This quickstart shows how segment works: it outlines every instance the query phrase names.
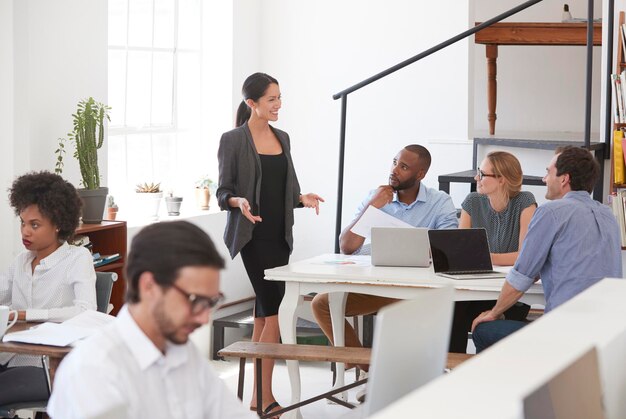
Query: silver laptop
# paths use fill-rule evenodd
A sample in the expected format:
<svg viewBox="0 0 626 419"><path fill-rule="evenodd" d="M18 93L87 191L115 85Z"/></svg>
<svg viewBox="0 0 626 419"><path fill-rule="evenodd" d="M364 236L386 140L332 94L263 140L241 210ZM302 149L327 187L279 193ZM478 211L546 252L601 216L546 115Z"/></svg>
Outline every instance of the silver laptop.
<svg viewBox="0 0 626 419"><path fill-rule="evenodd" d="M371 230L371 257L372 265L377 266L412 267L429 267L430 261L428 235L428 230L424 228L373 227Z"/></svg>
<svg viewBox="0 0 626 419"><path fill-rule="evenodd" d="M434 271L438 275L454 279L477 279L500 278L506 277L506 272L500 272L493 270L486 232L482 227L473 229L452 229L432 230L428 231Z"/></svg>
<svg viewBox="0 0 626 419"><path fill-rule="evenodd" d="M414 300L408 300L393 304L380 310L376 318L371 361L366 391L366 400L360 413L361 417L368 417L421 386L443 374L446 365L454 302L454 289L450 287L429 290Z"/></svg>

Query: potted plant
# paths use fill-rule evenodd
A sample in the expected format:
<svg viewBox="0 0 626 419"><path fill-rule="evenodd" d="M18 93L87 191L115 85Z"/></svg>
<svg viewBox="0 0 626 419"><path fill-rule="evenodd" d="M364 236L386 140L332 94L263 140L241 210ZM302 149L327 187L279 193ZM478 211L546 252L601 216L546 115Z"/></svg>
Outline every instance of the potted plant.
<svg viewBox="0 0 626 419"><path fill-rule="evenodd" d="M214 182L206 175L204 175L197 181L195 185L196 187L195 191L197 203L200 209L205 210L209 210L209 202L211 194L211 190L214 186Z"/></svg>
<svg viewBox="0 0 626 419"><path fill-rule="evenodd" d="M115 220L118 211L118 207L114 200L114 197L110 194L107 198L107 220Z"/></svg>
<svg viewBox="0 0 626 419"><path fill-rule="evenodd" d="M158 214L161 198L164 196L160 189L160 183L148 183L146 182L142 184L137 184L135 190L137 199L140 201L138 208L140 215L145 216L152 220L158 220Z"/></svg>
<svg viewBox="0 0 626 419"><path fill-rule="evenodd" d="M65 141L74 141L75 148L74 157L78 160L82 179L81 183L83 187L77 190L84 203L81 220L85 223L100 223L102 220L108 188L100 186L100 176L97 152L102 146L104 138L104 119L110 120L109 113L110 107L96 101L91 97L78 102L77 111L73 116L73 131L68 134L68 138L59 138L59 146L55 152L57 156L55 173L62 174L64 164L63 159L65 152Z"/></svg>
<svg viewBox="0 0 626 419"><path fill-rule="evenodd" d="M166 206L168 215L172 216L176 216L180 215L180 209L183 199L182 197L177 197L173 196L173 192L169 191L167 196L165 198Z"/></svg>

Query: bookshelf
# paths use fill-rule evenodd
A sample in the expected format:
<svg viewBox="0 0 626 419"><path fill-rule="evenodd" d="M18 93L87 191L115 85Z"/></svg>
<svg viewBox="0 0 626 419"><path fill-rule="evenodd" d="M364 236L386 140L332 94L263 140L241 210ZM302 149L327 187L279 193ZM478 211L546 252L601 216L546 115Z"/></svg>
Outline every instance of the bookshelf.
<svg viewBox="0 0 626 419"><path fill-rule="evenodd" d="M623 37L621 33L622 27L626 20L624 11L620 11L619 16L616 36L617 40L616 73L619 75L622 71L626 70L626 65L624 53ZM611 162L610 179L611 188L610 192L612 193L616 192L619 188L626 188L626 184L622 183L616 183L614 173L615 166L614 163L615 156L613 147L611 147L610 153L611 157L610 164ZM626 123L617 123L614 118L613 129L615 131L620 130L624 131L626 128ZM614 97L615 102L620 99L618 97ZM618 106L616 102L614 106Z"/></svg>
<svg viewBox="0 0 626 419"><path fill-rule="evenodd" d="M617 200L622 204L617 209L614 202L612 208L620 226L620 232L622 239L622 250L626 250L626 246L624 246L624 235L625 225L623 200L622 193L619 192L626 187L626 183L616 181L615 170L616 157L622 159L625 157L615 155L615 141L612 141L610 149L610 193L614 196L613 201ZM619 76L622 72L626 70L626 65L624 51L624 37L622 32L622 28L626 20L624 10L619 13L617 29L615 35L617 42L615 73ZM615 122L616 116L613 119L613 139L616 131L626 131L626 123ZM619 107L618 102L623 99L619 97L618 89L614 85L614 109L610 110L614 113ZM622 96L626 94L625 90L626 86L622 85ZM622 147L626 145L626 141L622 139Z"/></svg>
<svg viewBox="0 0 626 419"><path fill-rule="evenodd" d="M111 314L116 315L124 303L126 287L126 283L124 275L124 268L126 260L127 248L127 227L125 221L103 221L98 224L81 224L76 231L76 235L81 235L88 236L93 245L92 252L98 252L102 255L120 254L120 259L110 263L95 268L96 271L105 272L117 272L118 278L113 287L111 298L111 303L115 306Z"/></svg>

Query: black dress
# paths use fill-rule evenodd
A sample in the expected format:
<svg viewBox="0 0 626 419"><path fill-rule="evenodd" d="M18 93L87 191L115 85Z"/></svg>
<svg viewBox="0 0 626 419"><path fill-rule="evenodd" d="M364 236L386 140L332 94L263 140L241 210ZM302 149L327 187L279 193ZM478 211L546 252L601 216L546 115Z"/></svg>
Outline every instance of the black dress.
<svg viewBox="0 0 626 419"><path fill-rule="evenodd" d="M259 155L261 163L261 173L260 208L253 208L253 213L258 213L262 219L262 222L256 223L253 232L252 238L241 250L242 260L256 295L255 308L255 317L266 317L278 314L278 309L284 295L284 281L269 281L264 279L264 270L288 264L290 251L288 244L285 239L285 194L287 170L287 160L285 155L282 153L278 155Z"/></svg>

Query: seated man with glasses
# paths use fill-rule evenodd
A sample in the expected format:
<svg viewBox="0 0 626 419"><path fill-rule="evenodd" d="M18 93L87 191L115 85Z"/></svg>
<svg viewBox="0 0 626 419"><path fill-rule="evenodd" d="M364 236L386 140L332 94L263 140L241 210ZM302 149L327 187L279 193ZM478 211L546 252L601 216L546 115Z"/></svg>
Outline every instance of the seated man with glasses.
<svg viewBox="0 0 626 419"><path fill-rule="evenodd" d="M82 343L65 358L57 372L48 408L50 417L63 419L165 417L208 418L255 418L230 392L189 340L189 336L195 329L209 321L211 311L223 297L219 290L219 275L225 264L211 240L202 230L190 223L182 221L153 224L143 229L133 239L126 268L127 286L127 303L121 310L116 320L99 332Z"/></svg>

